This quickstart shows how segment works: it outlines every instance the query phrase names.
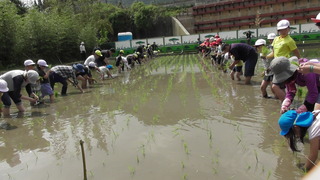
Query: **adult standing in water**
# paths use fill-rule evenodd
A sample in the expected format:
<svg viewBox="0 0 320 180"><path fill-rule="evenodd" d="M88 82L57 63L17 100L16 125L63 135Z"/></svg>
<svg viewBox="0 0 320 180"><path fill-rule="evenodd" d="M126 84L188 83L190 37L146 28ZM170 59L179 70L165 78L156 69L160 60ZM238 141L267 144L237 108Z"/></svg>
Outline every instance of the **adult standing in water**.
<svg viewBox="0 0 320 180"><path fill-rule="evenodd" d="M234 55L233 56L235 60L228 68L232 70L237 63L241 60L244 62L245 62L245 74L244 72L245 80L245 84L251 84L251 79L254 74L254 72L258 57L258 55L256 52L255 48L247 44L243 43L236 43L232 44L223 44L221 50L225 53L229 52L230 55Z"/></svg>
<svg viewBox="0 0 320 180"><path fill-rule="evenodd" d="M84 43L85 42L81 42L80 46L80 50L81 60L85 60L86 58L86 49Z"/></svg>
<svg viewBox="0 0 320 180"><path fill-rule="evenodd" d="M36 82L39 78L39 74L34 70L25 71L21 70L11 70L0 76L0 80L1 79L5 80L8 86L9 90L9 91L3 94L1 98L4 105L3 112L4 116L9 116L10 114L11 98L16 105L19 112L24 112L25 110L21 100L24 99L24 100L28 100L32 103L36 103L38 99L38 96L31 91L31 87L30 84L35 84ZM24 86L25 87L27 92L29 95L29 97L21 94L21 90Z"/></svg>

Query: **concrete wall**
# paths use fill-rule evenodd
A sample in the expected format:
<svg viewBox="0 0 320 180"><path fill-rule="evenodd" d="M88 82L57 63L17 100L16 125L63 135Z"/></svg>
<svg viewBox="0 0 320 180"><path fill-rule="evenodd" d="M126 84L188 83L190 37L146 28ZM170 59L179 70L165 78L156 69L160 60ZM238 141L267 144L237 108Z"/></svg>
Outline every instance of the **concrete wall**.
<svg viewBox="0 0 320 180"><path fill-rule="evenodd" d="M181 23L179 20L174 17L172 17L172 26L173 36L189 35L190 34L186 29Z"/></svg>

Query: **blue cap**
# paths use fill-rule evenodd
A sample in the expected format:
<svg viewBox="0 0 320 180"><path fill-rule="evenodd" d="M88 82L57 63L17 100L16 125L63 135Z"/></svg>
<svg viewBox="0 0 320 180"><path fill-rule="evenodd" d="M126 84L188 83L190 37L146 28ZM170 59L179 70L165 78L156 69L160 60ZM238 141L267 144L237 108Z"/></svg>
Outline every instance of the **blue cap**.
<svg viewBox="0 0 320 180"><path fill-rule="evenodd" d="M113 67L114 66L110 65L105 66L109 69L113 69Z"/></svg>
<svg viewBox="0 0 320 180"><path fill-rule="evenodd" d="M310 127L313 121L313 114L310 112L304 112L300 114L299 114L294 110L290 110L281 115L281 116L278 122L279 125L281 129L280 135L284 135L283 136L287 134L293 125L296 125L302 127Z"/></svg>
<svg viewBox="0 0 320 180"><path fill-rule="evenodd" d="M84 71L84 66L81 64L74 64L73 67L74 69L82 73L86 71Z"/></svg>

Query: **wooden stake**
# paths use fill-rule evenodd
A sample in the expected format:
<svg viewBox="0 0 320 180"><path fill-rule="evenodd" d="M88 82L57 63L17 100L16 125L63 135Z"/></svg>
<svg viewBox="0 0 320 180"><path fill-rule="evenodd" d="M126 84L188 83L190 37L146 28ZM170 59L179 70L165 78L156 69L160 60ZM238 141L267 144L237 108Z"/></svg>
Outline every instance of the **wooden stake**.
<svg viewBox="0 0 320 180"><path fill-rule="evenodd" d="M84 149L83 145L84 141L80 140L81 149L82 153L83 165L84 176L84 180L87 180L87 174L86 165L85 156Z"/></svg>

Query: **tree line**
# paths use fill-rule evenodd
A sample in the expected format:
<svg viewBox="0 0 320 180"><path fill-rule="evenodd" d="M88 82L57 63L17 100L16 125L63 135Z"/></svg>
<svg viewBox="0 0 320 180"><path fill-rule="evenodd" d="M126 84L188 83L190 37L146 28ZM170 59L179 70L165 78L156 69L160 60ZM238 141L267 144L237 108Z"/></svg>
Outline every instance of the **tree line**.
<svg viewBox="0 0 320 180"><path fill-rule="evenodd" d="M128 8L124 8L122 4L114 5L100 2L99 0L37 0L31 5L27 5L18 0L1 0L0 6L0 69L7 69L22 65L24 60L29 59L44 59L50 63L56 64L74 61L80 59L79 48L80 42L85 42L86 48L89 53L94 47L98 46L105 49L114 46L112 42L116 41L118 32L132 32L135 38L146 38L156 36L165 36L170 35L165 28L171 21L167 20L184 9L177 7L164 7L153 5L147 5L142 2L135 2ZM163 31L158 27L164 27Z"/></svg>

